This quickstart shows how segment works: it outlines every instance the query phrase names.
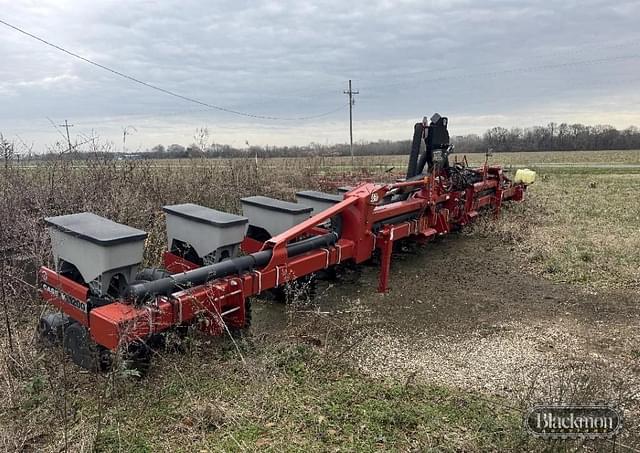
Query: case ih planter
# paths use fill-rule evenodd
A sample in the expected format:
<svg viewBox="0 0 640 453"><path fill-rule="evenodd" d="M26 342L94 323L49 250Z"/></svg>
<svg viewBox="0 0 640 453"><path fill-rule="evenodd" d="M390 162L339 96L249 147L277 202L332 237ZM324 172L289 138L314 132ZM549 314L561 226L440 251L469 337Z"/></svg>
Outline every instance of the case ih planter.
<svg viewBox="0 0 640 453"><path fill-rule="evenodd" d="M340 195L298 192L298 204L264 197L242 198L244 218L194 205L167 206L168 251L164 255L164 269L146 269L136 273L142 254L142 243L145 233L87 213L47 219L51 229L56 269L42 267L39 271L42 297L60 310L41 318L39 330L43 338L51 342L61 341L75 363L86 368L101 369L107 367L112 352L123 351L141 368L150 360L149 346L169 330L194 324L207 334L220 335L230 329L244 329L250 325L250 298L339 265L358 265L380 255L379 292L387 291L393 246L399 240L413 240L423 243L467 224L483 212L499 213L503 202L523 200L527 181L516 183L507 178L499 166L468 167L465 160L449 164L450 145L446 119L435 114L428 126L427 121L416 124L406 179L392 184L363 183L347 189ZM238 256L237 245L240 241L244 255ZM422 140L427 148L420 154Z"/></svg>

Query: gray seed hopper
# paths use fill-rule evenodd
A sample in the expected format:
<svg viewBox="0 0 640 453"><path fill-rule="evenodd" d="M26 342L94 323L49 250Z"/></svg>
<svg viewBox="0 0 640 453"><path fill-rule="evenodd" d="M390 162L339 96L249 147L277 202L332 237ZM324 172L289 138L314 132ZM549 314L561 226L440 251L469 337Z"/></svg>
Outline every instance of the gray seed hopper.
<svg viewBox="0 0 640 453"><path fill-rule="evenodd" d="M202 263L195 263L207 265L215 263L227 258L237 257L240 244L246 235L248 224L248 218L189 203L162 207L166 214L166 220L168 243L168 247L170 251L184 250L190 246L195 251Z"/></svg>
<svg viewBox="0 0 640 453"><path fill-rule="evenodd" d="M147 236L146 232L118 223L91 213L86 212L75 214L44 218L49 227L56 271L78 280L77 272L84 282L89 285L93 292L102 296L109 294L110 284L115 292L109 295L116 296L118 291L134 280L143 256L144 241Z"/></svg>
<svg viewBox="0 0 640 453"><path fill-rule="evenodd" d="M309 206L313 208L312 215L319 213L339 202L343 200L343 194L331 194L315 191L302 191L296 193L296 198L297 202L303 205Z"/></svg>
<svg viewBox="0 0 640 453"><path fill-rule="evenodd" d="M351 186L340 186L342 187L338 187L337 190L338 193L343 195L347 192L351 191L354 188Z"/></svg>
<svg viewBox="0 0 640 453"><path fill-rule="evenodd" d="M251 226L263 229L271 236L277 235L302 222L310 217L313 208L299 204L262 196L254 196L241 199L243 215L247 217Z"/></svg>

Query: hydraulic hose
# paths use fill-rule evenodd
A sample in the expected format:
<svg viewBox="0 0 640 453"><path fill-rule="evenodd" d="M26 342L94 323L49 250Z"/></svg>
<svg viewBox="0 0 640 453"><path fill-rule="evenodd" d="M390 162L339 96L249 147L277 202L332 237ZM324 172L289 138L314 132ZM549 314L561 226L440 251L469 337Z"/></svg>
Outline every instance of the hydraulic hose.
<svg viewBox="0 0 640 453"><path fill-rule="evenodd" d="M203 284L211 280L235 274L239 274L252 269L262 267L268 264L272 256L272 250L264 250L255 253L230 259L182 273L152 281L141 283L136 283L129 286L127 293L130 298L137 300L156 295L168 295L181 289ZM301 240L286 247L288 257L293 257L317 249L334 245L337 241L339 235L332 231L326 234Z"/></svg>

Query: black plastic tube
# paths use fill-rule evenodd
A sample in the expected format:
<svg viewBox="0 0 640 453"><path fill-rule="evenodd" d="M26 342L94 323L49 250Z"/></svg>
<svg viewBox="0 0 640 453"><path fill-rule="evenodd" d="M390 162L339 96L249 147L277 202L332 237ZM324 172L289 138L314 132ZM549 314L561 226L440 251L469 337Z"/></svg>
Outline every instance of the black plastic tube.
<svg viewBox="0 0 640 453"><path fill-rule="evenodd" d="M414 127L414 131L411 148L406 177L408 179L416 175L417 163L421 145L424 127L422 123L416 123Z"/></svg>
<svg viewBox="0 0 640 453"><path fill-rule="evenodd" d="M410 220L414 220L418 218L421 211L417 210L418 211L413 211L397 216L384 219L374 224L372 230L376 234L384 225L393 224L404 222Z"/></svg>
<svg viewBox="0 0 640 453"><path fill-rule="evenodd" d="M168 277L148 282L132 284L128 289L128 297L137 300L156 295L167 295L184 288L200 285L212 280L234 274L239 274L252 269L262 267L268 264L272 256L272 250L266 250L227 260ZM330 246L337 242L338 236L335 232L309 238L287 245L287 257L293 257L317 249Z"/></svg>

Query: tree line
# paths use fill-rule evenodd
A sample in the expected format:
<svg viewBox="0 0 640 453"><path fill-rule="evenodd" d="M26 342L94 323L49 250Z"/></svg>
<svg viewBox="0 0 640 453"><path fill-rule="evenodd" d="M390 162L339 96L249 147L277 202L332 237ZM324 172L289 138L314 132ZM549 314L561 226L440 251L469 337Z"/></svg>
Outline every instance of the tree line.
<svg viewBox="0 0 640 453"><path fill-rule="evenodd" d="M488 129L483 135L473 134L452 136L451 141L459 152L484 152L491 150L502 152L515 151L610 150L640 149L640 130L634 126L621 130L608 125L558 124L553 122L545 126L536 126L528 128L511 128L495 127ZM304 146L252 146L248 148L240 149L225 145L202 146L196 142L186 147L178 144L167 146L157 145L147 153L151 158L174 157L184 158L195 157L290 157L309 155L334 156L350 156L350 149L348 144L323 145L314 143ZM410 147L410 136L408 139L397 141L381 140L374 142L354 143L354 155L384 155L407 154Z"/></svg>
<svg viewBox="0 0 640 453"><path fill-rule="evenodd" d="M471 134L464 136L456 137L454 141L461 150L469 152L481 152L491 149L498 151L549 151L572 150L621 150L640 149L640 131L634 126L619 130L609 125L602 125L588 126L581 124L551 123L546 126L537 126L529 128L511 128L495 127L488 130L481 136Z"/></svg>
<svg viewBox="0 0 640 453"><path fill-rule="evenodd" d="M528 128L512 128L494 127L489 129L483 134L452 135L451 140L459 153L485 152L491 150L498 152L508 152L582 150L623 150L640 149L640 130L634 126L621 130L608 125L558 124L553 122L545 126L536 126ZM350 156L350 148L348 144L335 144L331 145L312 143L302 146L250 146L246 148L239 148L224 144L218 144L209 140L209 133L207 128L196 129L193 142L189 145L173 144L167 146L160 144L148 150L128 153L115 152L113 147L103 143L99 149L87 149L77 146L64 152L65 157L71 159L103 158L110 157L121 159L211 158L297 157L313 155L320 156ZM354 155L403 155L409 153L411 137L406 140L392 141L388 140L354 143ZM37 155L31 154L30 158L46 160L50 158L59 157L62 152L56 152L56 148L51 148L49 153ZM14 156L12 146L4 139L1 144L7 159L9 148Z"/></svg>

